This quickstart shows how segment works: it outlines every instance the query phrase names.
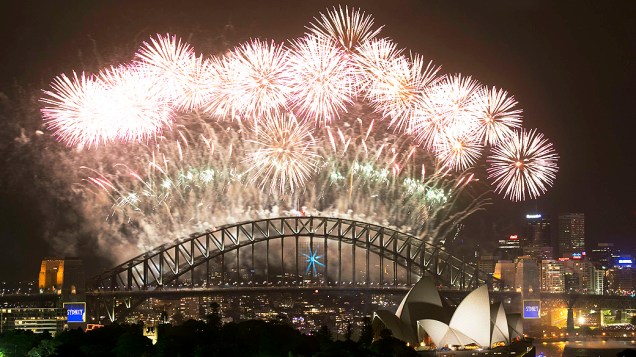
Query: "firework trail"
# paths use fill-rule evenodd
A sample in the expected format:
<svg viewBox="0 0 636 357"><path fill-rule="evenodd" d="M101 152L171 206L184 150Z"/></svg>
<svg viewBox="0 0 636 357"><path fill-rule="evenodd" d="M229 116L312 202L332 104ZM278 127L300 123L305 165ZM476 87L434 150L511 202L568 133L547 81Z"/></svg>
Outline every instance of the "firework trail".
<svg viewBox="0 0 636 357"><path fill-rule="evenodd" d="M103 70L97 75L59 75L44 94L42 116L57 139L78 149L110 144L81 153L82 190L88 193L86 205L103 212L113 233L138 237L136 243L143 250L175 237L238 221L306 212L358 219L401 229L435 242L449 236L455 226L471 214L484 208L486 183L474 177L484 147L492 146L488 172L496 191L515 201L542 195L555 179L557 154L540 133L521 131L521 111L513 97L501 89L484 87L468 75L439 75L440 68L416 54L407 57L390 39L379 39L371 17L356 9L333 9L313 22L304 37L283 44L253 39L220 56L195 55L194 50L175 36L158 36L143 44L132 63Z"/></svg>

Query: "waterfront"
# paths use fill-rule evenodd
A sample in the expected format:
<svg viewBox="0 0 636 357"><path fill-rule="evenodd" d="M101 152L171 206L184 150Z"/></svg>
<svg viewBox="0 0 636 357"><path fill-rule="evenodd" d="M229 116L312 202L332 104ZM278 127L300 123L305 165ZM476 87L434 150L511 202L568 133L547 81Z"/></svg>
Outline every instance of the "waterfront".
<svg viewBox="0 0 636 357"><path fill-rule="evenodd" d="M534 345L536 348L536 356L552 357L571 356L586 356L615 357L617 353L626 349L636 349L636 341L632 340L628 341L624 341L610 340L606 341L602 340L595 340L593 341L573 341L547 342L535 341Z"/></svg>

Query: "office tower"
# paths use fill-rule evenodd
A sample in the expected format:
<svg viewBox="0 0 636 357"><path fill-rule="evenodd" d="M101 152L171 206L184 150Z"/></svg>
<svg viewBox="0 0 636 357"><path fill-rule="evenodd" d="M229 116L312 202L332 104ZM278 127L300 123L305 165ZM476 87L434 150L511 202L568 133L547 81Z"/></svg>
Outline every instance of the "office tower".
<svg viewBox="0 0 636 357"><path fill-rule="evenodd" d="M522 256L517 259L516 264L515 286L515 290L521 292L524 298L529 296L538 294L540 291L540 275L537 263L531 256Z"/></svg>
<svg viewBox="0 0 636 357"><path fill-rule="evenodd" d="M617 261L620 256L620 250L616 249L613 243L602 242L597 244L597 247L592 249L588 254L589 259L598 267L605 267L605 269L612 267Z"/></svg>
<svg viewBox="0 0 636 357"><path fill-rule="evenodd" d="M602 295L604 294L605 286L605 277L606 271L600 267L600 269L592 266L590 268L590 277L591 275L590 284L591 282L590 291L591 294Z"/></svg>
<svg viewBox="0 0 636 357"><path fill-rule="evenodd" d="M585 259L576 258L574 259L560 258L564 267L565 291L569 293L576 293L585 294L589 292L591 283L590 282L593 277L590 274L591 263Z"/></svg>
<svg viewBox="0 0 636 357"><path fill-rule="evenodd" d="M507 238L498 241L497 255L502 259L505 260L513 260L522 255L523 255L520 239L519 239L518 235L511 235Z"/></svg>
<svg viewBox="0 0 636 357"><path fill-rule="evenodd" d="M563 293L565 289L565 281L564 268L562 262L555 260L543 260L541 263L541 291L545 292L558 293Z"/></svg>
<svg viewBox="0 0 636 357"><path fill-rule="evenodd" d="M550 220L544 217L540 214L528 214L526 217L527 225L525 237L523 237L522 244L524 254L529 255L538 260L551 259L553 258L553 251L551 241Z"/></svg>
<svg viewBox="0 0 636 357"><path fill-rule="evenodd" d="M581 254L585 252L585 234L584 213L569 213L567 214L563 214L559 216L558 235L558 240L559 256L571 258L575 254Z"/></svg>

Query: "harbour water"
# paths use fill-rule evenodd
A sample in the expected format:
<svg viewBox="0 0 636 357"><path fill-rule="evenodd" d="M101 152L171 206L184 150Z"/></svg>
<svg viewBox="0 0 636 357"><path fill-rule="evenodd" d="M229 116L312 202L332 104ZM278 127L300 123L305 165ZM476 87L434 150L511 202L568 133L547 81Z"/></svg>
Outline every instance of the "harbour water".
<svg viewBox="0 0 636 357"><path fill-rule="evenodd" d="M606 341L600 340L586 340L584 341L550 342L535 341L534 345L536 348L536 356L551 357L564 357L585 356L616 357L617 353L629 349L634 349L636 352L636 341L622 341L610 340Z"/></svg>

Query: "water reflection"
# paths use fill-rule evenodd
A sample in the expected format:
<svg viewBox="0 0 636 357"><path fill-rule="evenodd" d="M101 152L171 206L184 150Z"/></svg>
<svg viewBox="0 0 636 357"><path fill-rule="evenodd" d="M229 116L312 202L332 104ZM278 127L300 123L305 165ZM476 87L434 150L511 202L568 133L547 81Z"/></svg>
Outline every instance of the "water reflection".
<svg viewBox="0 0 636 357"><path fill-rule="evenodd" d="M627 349L636 349L636 341L613 341L579 341L557 342L535 342L536 352L536 356L553 357L588 356L615 357L617 353Z"/></svg>

